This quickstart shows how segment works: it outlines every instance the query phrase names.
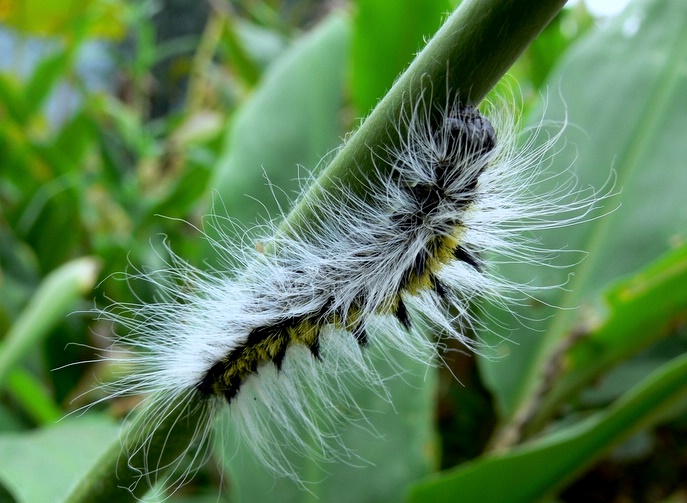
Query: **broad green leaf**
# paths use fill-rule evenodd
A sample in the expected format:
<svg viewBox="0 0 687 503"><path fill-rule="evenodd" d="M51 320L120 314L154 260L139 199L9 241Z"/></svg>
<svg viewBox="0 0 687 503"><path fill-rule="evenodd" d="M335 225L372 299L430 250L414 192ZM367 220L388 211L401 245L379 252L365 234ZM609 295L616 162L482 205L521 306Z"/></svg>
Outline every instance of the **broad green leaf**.
<svg viewBox="0 0 687 503"><path fill-rule="evenodd" d="M603 187L612 170L616 178L615 187L605 202L606 216L580 225L549 232L543 237L543 245L549 249L586 250L590 254L576 266L551 271L546 278L521 266L504 267L505 276L547 284L566 283L564 288L547 292L542 299L548 305L572 308L588 305L617 278L633 273L669 249L672 243L687 240L687 208L685 201L687 144L682 139L687 136L687 80L684 69L687 59L687 32L682 28L687 18L687 3L643 0L633 4L620 16L573 47L549 80L549 86L553 91L546 110L546 120L569 120L564 140L574 148L553 160L562 171L573 162L580 186ZM584 317L585 309L560 309L536 306L517 312L525 319L543 320L532 327L517 328L506 336L516 344L503 343L498 348L509 357L481 363L484 376L496 396L505 422L525 411L540 389L547 362L574 328L589 323ZM574 262L570 254L562 253L559 264Z"/></svg>
<svg viewBox="0 0 687 503"><path fill-rule="evenodd" d="M62 501L75 481L89 466L96 459L104 452L119 429L118 425L100 415L91 414L78 418L69 418L54 426L30 432L16 432L0 434L0 481L17 499L18 503L56 503Z"/></svg>
<svg viewBox="0 0 687 503"><path fill-rule="evenodd" d="M477 501L484 503L527 503L539 501L586 468L597 458L626 437L640 428L655 424L666 410L687 398L687 355L682 355L665 364L607 410L575 425L560 430L540 440L523 445L505 453L488 455L416 486L411 493L410 502L465 502Z"/></svg>
<svg viewBox="0 0 687 503"><path fill-rule="evenodd" d="M257 24L244 20L236 20L236 25L233 27L234 33L230 35L237 37L237 41L241 43L247 55L256 66L256 70L262 75L263 70L279 57L286 47L286 40L284 35L279 32ZM228 42L228 55L233 63L233 49ZM245 73L244 69L241 73Z"/></svg>
<svg viewBox="0 0 687 503"><path fill-rule="evenodd" d="M234 18L228 15L223 18L223 24L221 33L222 39L226 44L228 52L228 58L231 63L232 68L247 87L253 87L258 81L260 77L260 70L250 56L244 40L241 38L238 24ZM257 39L259 45L265 39Z"/></svg>
<svg viewBox="0 0 687 503"><path fill-rule="evenodd" d="M349 28L346 18L337 15L332 17L321 27L287 51L264 75L254 94L236 114L224 142L224 154L217 163L214 179L210 183L210 187L219 196L218 211L248 223L256 222L258 217L280 217L277 201L287 210L289 200L294 198L299 188L298 178L307 175L308 171L299 171L299 165L313 171L319 160L339 144L343 129L340 119ZM274 197L269 191L268 181L278 188Z"/></svg>
<svg viewBox="0 0 687 503"><path fill-rule="evenodd" d="M545 417L551 407L574 391L598 377L614 365L659 339L671 333L679 318L687 313L687 246L683 245L643 270L637 275L614 286L604 296L604 301L592 326L579 328L577 335L580 339L572 347L563 362L565 371L560 380L541 401L537 417Z"/></svg>
<svg viewBox="0 0 687 503"><path fill-rule="evenodd" d="M412 60L414 56L424 45L426 41L441 25L443 15L449 12L449 2L445 0L435 0L419 2L412 0L401 1L393 0L358 0L354 24L354 31L352 47L352 96L357 112L365 115L389 89L398 75Z"/></svg>
<svg viewBox="0 0 687 503"><path fill-rule="evenodd" d="M541 439L503 453L489 454L416 486L411 501L507 501L512 502L537 500L557 489L595 461L611 447L641 427L650 425L661 419L664 412L681 401L687 393L687 356L682 356L661 368L601 414ZM566 364L572 368L567 377L573 379L583 377L587 367L593 374L597 366L603 367L616 352L629 352L622 343L626 337L631 348L632 342L646 332L651 334L687 312L687 245L666 255L633 277L617 284L606 294L605 315L572 350ZM504 480L499 484L489 484L489 480ZM504 482L518 480L517 484Z"/></svg>

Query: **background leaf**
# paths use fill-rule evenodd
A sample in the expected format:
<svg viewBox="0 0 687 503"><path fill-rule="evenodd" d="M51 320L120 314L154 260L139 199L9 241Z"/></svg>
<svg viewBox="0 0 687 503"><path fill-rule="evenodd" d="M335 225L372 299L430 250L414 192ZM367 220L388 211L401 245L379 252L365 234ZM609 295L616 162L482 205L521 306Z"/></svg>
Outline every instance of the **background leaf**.
<svg viewBox="0 0 687 503"><path fill-rule="evenodd" d="M319 160L339 144L343 131L343 118L340 113L343 97L344 80L350 27L348 20L342 15L334 15L315 31L296 43L265 75L254 94L235 115L232 125L223 141L224 153L218 161L210 185L221 199L218 203L221 212L248 223L256 221L256 216L267 218L280 216L279 203L286 209L300 187L296 166L303 166L308 170L314 169ZM278 188L274 198L267 189L268 182ZM307 171L300 176L307 176Z"/></svg>
<svg viewBox="0 0 687 503"><path fill-rule="evenodd" d="M49 332L53 325L67 314L72 308L76 299L86 291L90 291L94 284L98 268L98 262L91 258L81 258L65 264L48 276L37 290L30 302L7 333L0 346L0 386L8 375L13 366L18 364L27 353L36 347Z"/></svg>
<svg viewBox="0 0 687 503"><path fill-rule="evenodd" d="M0 480L17 498L21 503L44 503L52 501L61 501L68 493L72 486L91 464L109 446L111 437L119 431L119 426L106 418L94 414L78 418L71 418L58 425L28 434L6 433L0 435L0 458L11 459L12 463L0 463Z"/></svg>
<svg viewBox="0 0 687 503"><path fill-rule="evenodd" d="M629 394L604 412L550 435L543 439L514 449L505 454L486 456L436 480L417 485L411 493L410 502L432 501L437 502L467 501L524 503L542 500L588 466L612 446L640 427L651 425L660 413L687 397L687 355L682 355L662 367L644 381Z"/></svg>
<svg viewBox="0 0 687 503"><path fill-rule="evenodd" d="M498 349L509 356L507 360L481 361L483 374L497 398L505 423L524 411L542 385L543 367L558 345L579 325L585 326L584 309L613 281L640 268L687 236L687 209L683 195L687 182L684 160L687 156L687 145L679 139L687 134L684 112L687 108L687 80L683 71L687 52L687 37L680 27L687 17L685 6L663 1L641 1L633 4L620 16L573 47L549 80L549 87L564 100L550 98L546 111L546 120L568 119L565 141L576 148L554 160L561 170L575 159L575 171L582 186L603 187L612 169L617 180L614 195L605 200L606 216L583 225L547 232L543 246L552 249L585 250L590 254L576 266L565 288L543 296L543 302L556 306L583 308L564 311L539 306L522 315L543 321L533 332L525 328L517 330L511 337L517 344L504 343ZM515 265L504 272L509 277L528 277L527 271ZM563 269L557 278L537 278L543 284L565 281Z"/></svg>
<svg viewBox="0 0 687 503"><path fill-rule="evenodd" d="M606 410L570 426L563 426L541 438L501 453L492 453L415 486L412 491L411 501L440 501L525 502L541 500L585 469L611 448L640 428L649 426L666 419L666 413L680 414L687 410L684 400L687 395L687 356L683 355L659 368ZM687 315L687 246L682 246L648 267L637 275L614 286L605 296L604 317L581 341L565 361L566 366L578 372L588 367L603 366L613 353L612 346L625 347L618 344L624 336L640 337L653 327L663 327L663 322ZM580 361L580 356L592 351L595 358L590 362ZM655 302L669 295L670 302ZM658 310L643 308L654 304Z"/></svg>
<svg viewBox="0 0 687 503"><path fill-rule="evenodd" d="M358 0L354 23L354 31L351 55L352 98L358 114L366 114L390 88L394 80L441 25L442 18L449 10L448 0L434 0L419 2L411 0L404 1L384 0Z"/></svg>

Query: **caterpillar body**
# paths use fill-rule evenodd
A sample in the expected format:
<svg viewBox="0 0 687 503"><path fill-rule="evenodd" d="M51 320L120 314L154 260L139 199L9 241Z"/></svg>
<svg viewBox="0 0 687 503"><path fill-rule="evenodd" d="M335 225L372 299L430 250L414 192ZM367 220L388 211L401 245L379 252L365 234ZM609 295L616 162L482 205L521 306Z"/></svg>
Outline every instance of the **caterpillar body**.
<svg viewBox="0 0 687 503"><path fill-rule="evenodd" d="M316 360L320 358L320 332L324 325L336 325L346 329L360 345L368 343L366 324L369 316L391 312L405 329L411 329L411 318L402 296L428 286L442 301L448 301L448 290L433 272L450 259L461 261L476 269L480 268L478 256L461 245L462 214L474 198L479 175L483 170L496 140L492 125L472 107L458 107L452 110L436 133L437 157L424 164L401 165L406 159L398 159L394 165L399 183L394 194L386 194L387 201L378 201L378 207L367 209L387 221L376 224L380 229L371 233L368 225L353 226L346 216L335 211L328 217L326 228L335 230L336 238L306 240L289 250L290 242L280 243L276 271L270 271L265 282L247 298L255 313L276 313L267 319L256 318L254 326L241 327L243 337L236 337L235 345L208 369L196 387L202 395L223 396L229 404L238 393L242 383L262 365L272 362L279 370L290 346L296 344L305 345ZM397 262L384 267L385 257L393 257ZM454 169L461 159L468 169ZM427 172L418 172L418 167L425 168ZM354 271L361 278L350 277ZM269 268L276 266L273 258Z"/></svg>
<svg viewBox="0 0 687 503"><path fill-rule="evenodd" d="M118 340L136 351L125 350L134 370L120 381L114 394L149 393L146 415L154 421L187 414L189 402L202 409L195 440L206 441L214 419L225 403L230 407L229 419L262 462L277 473L298 478L287 451L292 449L307 457L328 460L354 457L336 434L339 424L365 417L345 383L348 378L384 392L384 383L371 364L366 346L395 349L432 365L441 343L425 336L422 327L430 326L474 349L479 349L480 321L470 313L470 305L482 298L503 305L528 295L528 287L503 279L488 258L494 252L513 261L545 262L549 254L522 231L563 226L583 221L597 205L599 195L584 196L569 173L548 174L545 165L558 135L535 144L536 130L522 148L517 148L517 123L510 112L495 112L489 119L457 98L438 105L421 97L403 117L396 146L369 152L377 168L367 175L370 192L362 196L340 183L318 199L315 221L295 229L271 224L257 247L223 240L214 246L243 265L236 271L199 271L173 256L167 270L141 275L158 286L162 297L156 304L116 305L100 314L126 327L130 334ZM536 194L540 184L550 187L545 195ZM142 470L151 473L164 467L147 466ZM142 435L139 448L145 450L146 435Z"/></svg>

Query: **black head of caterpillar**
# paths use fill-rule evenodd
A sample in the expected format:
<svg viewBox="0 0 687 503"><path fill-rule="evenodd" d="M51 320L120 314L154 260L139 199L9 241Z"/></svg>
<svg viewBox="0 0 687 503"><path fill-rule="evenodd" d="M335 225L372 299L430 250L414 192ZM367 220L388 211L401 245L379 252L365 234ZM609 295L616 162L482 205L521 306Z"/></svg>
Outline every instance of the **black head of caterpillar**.
<svg viewBox="0 0 687 503"><path fill-rule="evenodd" d="M447 129L449 134L453 141L463 145L463 150L469 155L482 155L492 150L496 145L496 134L492 125L476 108L468 106L459 106L450 112L444 120L443 128Z"/></svg>
<svg viewBox="0 0 687 503"><path fill-rule="evenodd" d="M318 240L311 238L281 244L282 251L289 259L277 258L281 276L290 278L277 284L268 280L255 284L265 292L256 292L251 310L264 311L266 321L246 329L246 335L226 334L241 341L227 354L211 365L195 388L204 396L223 396L229 404L237 395L246 379L270 362L280 369L288 348L297 344L307 346L315 359L320 359L320 334L323 326L332 325L346 330L363 346L368 340L366 328L369 317L381 314L393 314L405 329L411 329L411 318L402 296L406 294L413 295L424 289L432 289L442 300L447 298L449 288L437 278L435 271L449 261L458 260L476 269L480 268L480 259L461 245L462 215L477 196L478 179L488 164L489 153L496 147L496 136L493 126L474 107L458 105L444 113L441 124L432 131L411 132L402 143L403 147L393 154L391 174L375 182L385 195L366 207L360 200L335 202L327 220L327 239ZM342 216L352 208L364 209L369 214L380 215L375 221L362 217ZM314 261L319 265L313 268L305 261ZM351 250L346 256L337 251L343 249ZM347 192L349 198L357 197Z"/></svg>

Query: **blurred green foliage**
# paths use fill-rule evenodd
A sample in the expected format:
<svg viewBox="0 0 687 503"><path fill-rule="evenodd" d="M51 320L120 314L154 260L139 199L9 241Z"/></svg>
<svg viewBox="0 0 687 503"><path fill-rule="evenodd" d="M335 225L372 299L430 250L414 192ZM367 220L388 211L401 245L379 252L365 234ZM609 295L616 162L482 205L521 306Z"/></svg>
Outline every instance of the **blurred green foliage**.
<svg viewBox="0 0 687 503"><path fill-rule="evenodd" d="M211 206L247 224L277 215L299 191L297 164L311 170L374 105L440 24L449 2L360 1L334 13L318 2L129 2L110 0L10 1L0 2L0 356L0 501L59 501L116 438L117 422L133 405L124 398L54 424L56 419L99 397L84 394L98 381L110 380L114 370L106 362L71 365L104 352L112 329L87 313L95 305L153 299L150 284L122 281L119 272L161 268L167 256L163 239L184 259L201 268L218 261L199 231ZM515 342L496 346L502 358L491 360L458 356L446 362L451 371L411 383L394 380L395 391L405 398L374 421L383 438L349 433L349 445L374 462L374 467L330 467L313 490L323 501L399 501L409 490L413 501L527 501L557 497L561 501L660 501L687 493L684 478L672 476L687 465L685 339L687 239L686 173L687 47L685 6L658 0L642 0L613 21L596 22L581 5L563 11L491 94L513 97L532 120L570 120L567 139L575 148L554 160L563 170L574 160L582 183L601 187L613 167L618 181L604 218L554 234L547 246L588 251L590 256L542 283L571 282L544 300L565 310L525 305L519 315L544 321L537 333L523 328L502 335ZM263 472L249 460L238 463L218 447L219 468L210 463L172 501L230 500L249 501L301 501L313 495ZM511 277L527 278L528 270L514 266ZM549 96L547 110L540 110L541 95ZM266 178L282 191L273 194ZM659 448L671 438L673 450Z"/></svg>

